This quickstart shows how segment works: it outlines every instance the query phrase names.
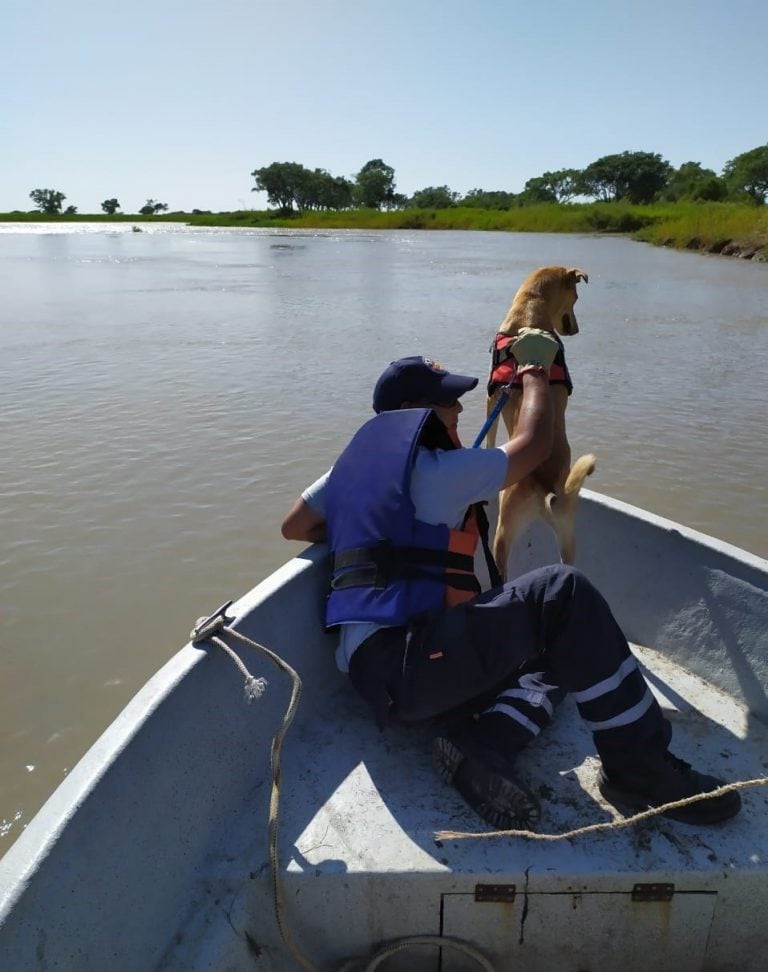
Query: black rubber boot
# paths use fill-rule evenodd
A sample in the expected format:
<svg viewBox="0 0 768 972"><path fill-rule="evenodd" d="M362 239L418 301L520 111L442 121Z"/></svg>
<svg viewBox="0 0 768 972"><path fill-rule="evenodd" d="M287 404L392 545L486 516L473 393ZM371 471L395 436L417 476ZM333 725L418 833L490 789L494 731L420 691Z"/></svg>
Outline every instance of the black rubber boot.
<svg viewBox="0 0 768 972"><path fill-rule="evenodd" d="M512 762L475 739L470 731L459 734L447 732L436 737L433 746L433 756L436 770L443 781L453 785L476 813L497 830L530 829L537 824L541 816L540 806L535 796L516 776Z"/></svg>
<svg viewBox="0 0 768 972"><path fill-rule="evenodd" d="M621 771L602 769L598 784L601 794L611 803L623 810L640 811L712 791L724 785L723 780L697 772L686 762L665 751L655 758ZM742 806L738 791L731 791L716 797L703 798L686 806L663 812L671 819L694 825L708 825L722 822L736 815Z"/></svg>

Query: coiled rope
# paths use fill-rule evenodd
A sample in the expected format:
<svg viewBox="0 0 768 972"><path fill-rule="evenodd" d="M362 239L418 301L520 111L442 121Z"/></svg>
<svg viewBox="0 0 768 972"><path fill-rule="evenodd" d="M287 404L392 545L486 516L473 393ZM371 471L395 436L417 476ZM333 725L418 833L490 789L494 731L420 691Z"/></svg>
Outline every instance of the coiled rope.
<svg viewBox="0 0 768 972"><path fill-rule="evenodd" d="M247 637L229 625L233 619L225 614L233 602L229 601L208 617L199 619L189 636L193 644L207 640L224 651L244 678L246 699L250 702L261 697L267 685L266 680L252 675L241 659L223 639L221 635L230 636L264 655L290 676L292 684L291 697L281 725L273 737L270 757L272 776L269 811L269 854L275 918L282 940L293 957L305 972L317 972L316 966L304 955L296 944L284 917L284 904L278 857L278 830L281 772L280 760L283 741L297 711L302 688L301 677L286 661L263 645ZM364 972L374 972L385 959L395 953L414 946L428 946L458 950L473 959L487 972L495 972L493 965L476 949L461 940L447 937L425 935L409 937L385 944L366 961ZM361 960L355 958L343 964L342 969L349 969Z"/></svg>
<svg viewBox="0 0 768 972"><path fill-rule="evenodd" d="M410 937L390 942L378 949L374 955L366 959L352 959L344 963L340 968L339 972L353 972L361 961L367 962L361 972L374 972L387 958L400 951L416 946L426 946L450 949L460 952L472 959L486 972L495 972L495 967L481 952L459 939L439 936L424 935Z"/></svg>
<svg viewBox="0 0 768 972"><path fill-rule="evenodd" d="M302 686L300 676L286 661L263 645L245 636L230 626L226 611L232 602L228 602L210 617L199 619L190 636L193 643L207 640L223 650L234 663L244 677L246 698L250 701L260 697L266 687L266 680L253 677L239 657L220 636L225 634L238 640L267 657L291 678L292 686L291 697L280 727L273 736L270 755L272 780L270 796L268 830L269 859L272 878L273 902L276 921L282 940L299 965L307 972L316 972L316 968L303 954L294 941L283 914L284 906L278 854L278 830L281 772L281 752L283 740L297 712Z"/></svg>
<svg viewBox="0 0 768 972"><path fill-rule="evenodd" d="M272 880L274 913L282 940L298 964L307 972L317 972L316 966L303 954L295 942L283 914L284 904L278 857L278 830L281 772L280 758L283 741L298 708L302 686L300 676L286 661L263 645L247 637L230 626L226 612L231 600L208 617L199 619L190 635L191 641L196 644L202 641L209 641L225 652L244 678L246 700L251 701L260 698L266 687L266 680L252 675L243 662L221 636L225 634L262 653L291 677L292 686L291 697L281 725L273 737L270 757L272 776L269 812L269 855ZM474 960L487 972L494 972L494 967L479 951L458 939L436 936L413 936L383 945L368 961L363 972L373 972L390 955L414 946L427 946L451 948L462 952ZM355 959L342 965L343 970L350 968L359 961Z"/></svg>

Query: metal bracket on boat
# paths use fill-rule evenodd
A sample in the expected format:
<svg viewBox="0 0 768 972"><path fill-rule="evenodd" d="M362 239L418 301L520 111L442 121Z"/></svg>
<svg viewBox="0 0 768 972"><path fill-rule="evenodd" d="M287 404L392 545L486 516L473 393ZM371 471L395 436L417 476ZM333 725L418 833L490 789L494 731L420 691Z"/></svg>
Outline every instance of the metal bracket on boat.
<svg viewBox="0 0 768 972"><path fill-rule="evenodd" d="M475 888L475 902L513 902L516 895L516 885L512 884L478 884Z"/></svg>
<svg viewBox="0 0 768 972"><path fill-rule="evenodd" d="M634 885L631 897L631 901L644 902L664 902L671 901L674 895L675 887L674 883L639 883Z"/></svg>
<svg viewBox="0 0 768 972"><path fill-rule="evenodd" d="M194 643L208 639L212 635L220 631L235 619L227 614L227 610L233 603L232 599L223 604L215 611L207 617L198 619L190 635L190 640Z"/></svg>

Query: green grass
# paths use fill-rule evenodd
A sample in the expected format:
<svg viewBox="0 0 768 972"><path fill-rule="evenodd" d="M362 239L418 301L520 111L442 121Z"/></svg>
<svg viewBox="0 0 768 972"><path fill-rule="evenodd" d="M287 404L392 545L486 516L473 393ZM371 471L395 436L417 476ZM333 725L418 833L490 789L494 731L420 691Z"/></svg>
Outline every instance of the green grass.
<svg viewBox="0 0 768 972"><path fill-rule="evenodd" d="M589 204L540 204L502 211L462 207L442 209L413 209L390 212L355 210L339 212L309 212L291 217L282 217L272 210L211 213L165 213L155 216L122 213L111 216L104 214L49 215L36 212L19 212L0 214L0 221L49 222L180 222L201 226L278 227L302 229L388 229L461 230L552 233L622 233L653 244L718 252L724 249L759 250L768 258L768 207L728 203L683 203L637 206L621 203L593 203Z"/></svg>
<svg viewBox="0 0 768 972"><path fill-rule="evenodd" d="M751 245L761 249L768 257L768 207L759 207L727 203L679 203L674 205L653 207L657 212L655 222L637 231L635 238L655 244L694 249L702 249L712 252L720 252L730 243L747 248Z"/></svg>
<svg viewBox="0 0 768 972"><path fill-rule="evenodd" d="M182 212L164 213L157 216L147 216L139 214L131 214L117 213L113 215L108 215L103 213L86 214L82 213L70 214L47 214L36 211L25 212L15 211L8 213L0 213L0 222L45 222L49 223L66 222L128 222L163 221L190 222L190 215Z"/></svg>
<svg viewBox="0 0 768 972"><path fill-rule="evenodd" d="M411 209L389 212L369 210L356 210L337 212L309 212L291 217L281 217L271 212L242 212L191 216L189 221L194 225L227 225L333 229L405 229L546 232L629 232L647 223L651 217L647 214L648 207L635 207L604 203L588 205L570 205L540 204L503 211L463 207L439 209Z"/></svg>

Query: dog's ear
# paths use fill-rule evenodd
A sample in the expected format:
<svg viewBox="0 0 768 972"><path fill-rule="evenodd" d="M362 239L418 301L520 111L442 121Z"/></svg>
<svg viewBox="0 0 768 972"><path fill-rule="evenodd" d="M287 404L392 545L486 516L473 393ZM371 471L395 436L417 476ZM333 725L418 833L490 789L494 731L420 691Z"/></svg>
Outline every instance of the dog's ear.
<svg viewBox="0 0 768 972"><path fill-rule="evenodd" d="M584 271L576 268L567 270L567 277L574 285L583 280L586 283L588 283L588 276Z"/></svg>

